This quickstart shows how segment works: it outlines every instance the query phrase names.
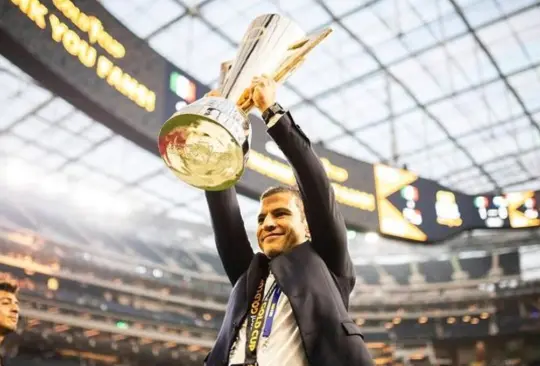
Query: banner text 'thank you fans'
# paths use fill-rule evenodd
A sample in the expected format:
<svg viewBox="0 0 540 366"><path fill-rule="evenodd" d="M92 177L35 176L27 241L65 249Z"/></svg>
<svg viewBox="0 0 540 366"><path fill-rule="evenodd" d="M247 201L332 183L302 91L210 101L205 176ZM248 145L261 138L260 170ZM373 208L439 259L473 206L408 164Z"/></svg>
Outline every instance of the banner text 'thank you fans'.
<svg viewBox="0 0 540 366"><path fill-rule="evenodd" d="M52 39L63 46L68 53L78 59L83 66L95 69L97 76L106 81L109 85L147 111L151 112L155 110L156 102L156 94L123 70L106 56L100 54L94 45L97 45L115 59L122 59L126 53L125 47L105 30L100 20L94 16L85 14L70 0L53 0L54 6L80 30L86 35L88 40L82 38L57 16L49 12L49 9L38 0L10 0L14 4L40 28L44 30L50 29Z"/></svg>

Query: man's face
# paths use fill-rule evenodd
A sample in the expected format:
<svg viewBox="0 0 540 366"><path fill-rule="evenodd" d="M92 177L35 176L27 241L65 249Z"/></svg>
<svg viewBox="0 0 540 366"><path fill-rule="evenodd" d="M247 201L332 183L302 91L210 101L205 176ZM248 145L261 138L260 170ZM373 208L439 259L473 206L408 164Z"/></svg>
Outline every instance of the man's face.
<svg viewBox="0 0 540 366"><path fill-rule="evenodd" d="M288 251L297 245L303 243L307 238L307 227L302 210L298 203L298 198L292 193L286 191L281 193L277 193L265 198L261 202L260 213L258 217L258 224L257 235L259 246L264 253L269 257L273 257L277 255Z"/></svg>
<svg viewBox="0 0 540 366"><path fill-rule="evenodd" d="M14 331L16 330L19 317L19 303L17 299L15 294L8 292L4 291L0 291L0 330Z"/></svg>

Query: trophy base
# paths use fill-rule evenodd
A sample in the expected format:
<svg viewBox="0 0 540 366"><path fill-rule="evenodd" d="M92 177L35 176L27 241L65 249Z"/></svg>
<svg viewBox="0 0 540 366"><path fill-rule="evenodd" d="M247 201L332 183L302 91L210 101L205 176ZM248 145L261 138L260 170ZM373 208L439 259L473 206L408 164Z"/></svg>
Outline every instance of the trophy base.
<svg viewBox="0 0 540 366"><path fill-rule="evenodd" d="M215 118L197 113L185 113L188 111L180 111L171 117L162 127L159 138L159 151L166 164L179 179L194 187L210 191L224 190L233 186L239 181L245 169L246 149L226 126L221 118Z"/></svg>

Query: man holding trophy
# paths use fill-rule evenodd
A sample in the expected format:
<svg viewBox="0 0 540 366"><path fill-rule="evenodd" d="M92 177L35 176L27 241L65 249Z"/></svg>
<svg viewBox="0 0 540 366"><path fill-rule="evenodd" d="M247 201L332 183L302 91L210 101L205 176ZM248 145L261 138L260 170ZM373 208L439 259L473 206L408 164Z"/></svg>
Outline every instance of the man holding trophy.
<svg viewBox="0 0 540 366"><path fill-rule="evenodd" d="M349 297L355 283L354 267L348 252L347 231L324 167L312 148L309 140L295 123L290 113L276 102L276 86L296 67L306 54L329 34L329 29L306 38L294 23L280 15L262 15L252 22L234 61L220 88L175 114L163 127L160 137L160 151L165 162L174 173L187 183L204 189L212 220L218 252L228 277L233 286L223 323L214 346L205 361L205 365L258 365L262 366L305 365L323 366L354 365L373 365L371 357L365 345L361 331L348 314ZM261 197L257 236L260 253L253 252L243 223L234 185L239 180L248 156L251 130L246 117L251 107L255 107L261 112L267 131L291 164L298 187L276 187L268 189Z"/></svg>

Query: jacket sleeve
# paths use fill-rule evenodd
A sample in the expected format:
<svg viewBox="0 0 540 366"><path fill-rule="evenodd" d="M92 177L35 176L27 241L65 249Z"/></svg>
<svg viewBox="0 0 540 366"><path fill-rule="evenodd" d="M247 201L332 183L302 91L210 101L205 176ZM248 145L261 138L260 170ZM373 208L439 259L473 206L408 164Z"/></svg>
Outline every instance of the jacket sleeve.
<svg viewBox="0 0 540 366"><path fill-rule="evenodd" d="M206 199L210 213L217 249L225 271L233 287L241 275L248 269L254 254L250 244L244 224L235 190L233 187L223 191L205 191Z"/></svg>
<svg viewBox="0 0 540 366"><path fill-rule="evenodd" d="M354 269L348 250L347 231L344 220L335 200L335 195L323 165L313 149L309 140L293 120L291 114L287 113L273 126L268 129L268 133L276 143L287 158L293 169L302 197L305 212L311 236L312 245L317 252L325 262L329 269L339 276L354 277Z"/></svg>

